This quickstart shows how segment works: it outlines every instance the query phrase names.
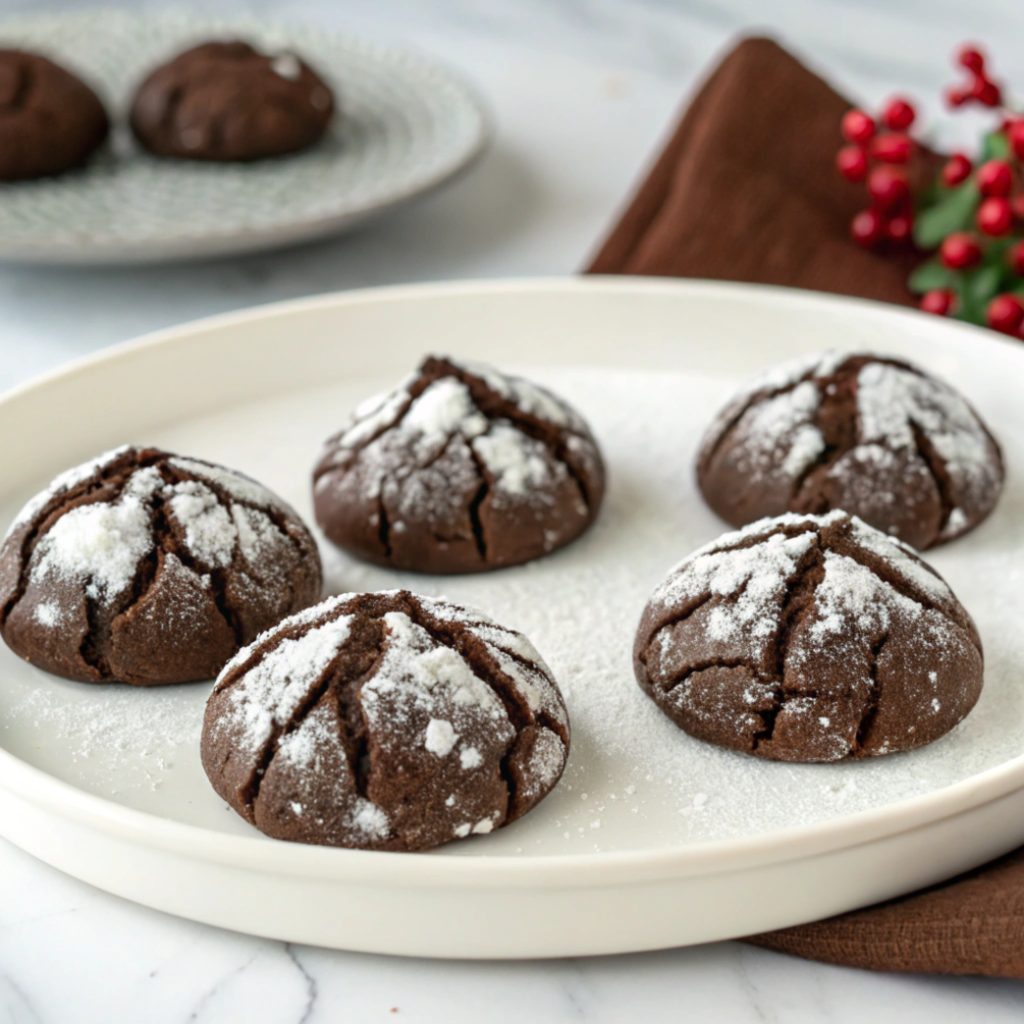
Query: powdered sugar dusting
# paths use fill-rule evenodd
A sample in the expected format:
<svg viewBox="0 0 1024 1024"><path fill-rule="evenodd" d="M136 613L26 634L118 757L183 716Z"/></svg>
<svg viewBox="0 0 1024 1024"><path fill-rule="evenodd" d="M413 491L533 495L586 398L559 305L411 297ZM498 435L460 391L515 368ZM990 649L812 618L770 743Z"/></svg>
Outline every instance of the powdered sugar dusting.
<svg viewBox="0 0 1024 1024"><path fill-rule="evenodd" d="M37 494L24 505L13 520L5 535L5 540L18 527L32 520L53 498L75 487L115 460L129 449L127 445L106 452L93 459L59 474L47 488Z"/></svg>
<svg viewBox="0 0 1024 1024"><path fill-rule="evenodd" d="M447 720L432 718L428 723L424 737L424 748L440 757L445 757L451 752L459 738L451 723Z"/></svg>
<svg viewBox="0 0 1024 1024"><path fill-rule="evenodd" d="M549 485L553 473L546 455L547 449L540 441L526 437L510 423L499 420L494 423L486 435L478 437L473 441L472 447L481 457L495 479L495 486L499 495L526 498L532 491ZM566 475L565 467L560 464L555 464L562 477Z"/></svg>
<svg viewBox="0 0 1024 1024"><path fill-rule="evenodd" d="M287 513L294 514L292 509L276 495L261 484L232 470L197 460L175 456L168 461L171 465L186 472L199 477L221 488L237 501L275 508Z"/></svg>
<svg viewBox="0 0 1024 1024"><path fill-rule="evenodd" d="M883 363L869 363L859 371L857 401L861 443L883 442L891 449L915 449L917 445L914 430L919 429L943 462L949 477L948 495L955 503L942 531L942 537L952 537L962 530L968 517L965 508L975 513L998 493L1001 482L990 439L976 416L960 394L941 381Z"/></svg>
<svg viewBox="0 0 1024 1024"><path fill-rule="evenodd" d="M744 449L740 471L763 476L779 474L790 480L802 474L825 448L825 439L812 421L820 403L820 393L814 381L804 381L791 390L757 403L750 407L735 427L736 437L743 437Z"/></svg>
<svg viewBox="0 0 1024 1024"><path fill-rule="evenodd" d="M789 578L794 574L801 559L815 542L817 534L810 530L804 534L791 538L776 533L755 546L729 551L707 553L682 563L655 592L652 601L664 607L684 605L708 591L720 595L740 594L733 603L718 605L712 610L707 631L716 640L743 635L763 644L776 633L777 625L770 613L783 600Z"/></svg>
<svg viewBox="0 0 1024 1024"><path fill-rule="evenodd" d="M285 639L229 689L229 699L234 710L229 722L230 728L238 730L236 742L240 750L252 754L258 752L271 737L276 726L288 724L298 706L309 699L313 688L348 637L351 623L351 616L341 616L296 639Z"/></svg>
<svg viewBox="0 0 1024 1024"><path fill-rule="evenodd" d="M386 654L374 675L363 687L362 696L368 719L372 722L379 713L376 709L382 694L397 696L401 705L411 714L416 707L428 709L435 716L450 708L456 720L472 708L492 721L498 729L507 719L503 706L490 687L479 678L460 655L449 647L437 645L426 631L401 612L389 612L384 616L389 638Z"/></svg>
<svg viewBox="0 0 1024 1024"><path fill-rule="evenodd" d="M164 484L158 472L152 469L136 472L119 499L115 502L90 504L73 509L58 520L37 544L31 560L30 575L33 581L41 583L52 577L81 582L92 600L103 603L110 603L131 585L141 559L152 550L151 523L147 500Z"/></svg>
<svg viewBox="0 0 1024 1024"><path fill-rule="evenodd" d="M183 481L167 488L168 503L174 516L184 527L186 544L195 556L212 567L225 567L231 563L237 538L237 530L228 509L221 505L213 491L198 481Z"/></svg>
<svg viewBox="0 0 1024 1024"><path fill-rule="evenodd" d="M894 612L916 620L925 610L920 604L904 596L866 567L846 556L827 550L824 554L825 570L824 578L815 591L815 602L818 614L810 629L811 638L815 643L824 644L847 635L851 619L857 628L868 634L888 632Z"/></svg>

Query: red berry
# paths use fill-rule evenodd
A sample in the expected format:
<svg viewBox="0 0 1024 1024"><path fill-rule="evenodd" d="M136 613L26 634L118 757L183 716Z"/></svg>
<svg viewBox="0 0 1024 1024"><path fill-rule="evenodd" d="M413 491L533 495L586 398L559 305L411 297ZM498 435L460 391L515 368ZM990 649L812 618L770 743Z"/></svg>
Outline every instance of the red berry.
<svg viewBox="0 0 1024 1024"><path fill-rule="evenodd" d="M1024 242L1018 242L1009 248L1006 254L1007 262L1015 273L1020 276L1024 277Z"/></svg>
<svg viewBox="0 0 1024 1024"><path fill-rule="evenodd" d="M986 323L992 328L1003 333L1015 334L1024 319L1024 304L1019 297L1009 294L1003 294L995 297L989 304L986 311Z"/></svg>
<svg viewBox="0 0 1024 1024"><path fill-rule="evenodd" d="M849 142L862 145L867 143L873 136L875 132L875 123L873 119L861 110L854 109L847 112L842 119L842 134Z"/></svg>
<svg viewBox="0 0 1024 1024"><path fill-rule="evenodd" d="M968 98L968 94L963 90L956 86L952 86L947 89L945 93L946 102L950 107L955 108L962 106Z"/></svg>
<svg viewBox="0 0 1024 1024"><path fill-rule="evenodd" d="M886 233L888 238L895 243L901 243L907 241L911 235L912 225L911 217L902 214L898 214L889 220L886 226Z"/></svg>
<svg viewBox="0 0 1024 1024"><path fill-rule="evenodd" d="M1024 120L1018 120L1011 124L1008 131L1009 144L1015 156L1019 159L1024 160Z"/></svg>
<svg viewBox="0 0 1024 1024"><path fill-rule="evenodd" d="M952 155L942 170L942 181L946 186L951 187L959 184L966 180L972 170L972 163L965 155L957 153Z"/></svg>
<svg viewBox="0 0 1024 1024"><path fill-rule="evenodd" d="M948 289L937 289L925 293L920 302L919 308L926 312L942 316L949 314L952 310L955 297L954 293Z"/></svg>
<svg viewBox="0 0 1024 1024"><path fill-rule="evenodd" d="M983 72L985 65L985 58L977 47L967 45L961 48L957 56L957 63L971 71L979 74Z"/></svg>
<svg viewBox="0 0 1024 1024"><path fill-rule="evenodd" d="M1009 195L1012 185L1012 174L1010 166L1003 160L989 160L978 169L976 181L982 195L1004 197Z"/></svg>
<svg viewBox="0 0 1024 1024"><path fill-rule="evenodd" d="M852 145L841 148L837 154L836 165L840 173L848 180L852 182L861 182L866 178L868 169L868 160L864 151L858 146Z"/></svg>
<svg viewBox="0 0 1024 1024"><path fill-rule="evenodd" d="M882 210L891 210L903 203L909 196L909 189L906 181L900 172L884 165L873 170L868 178L867 187L869 195Z"/></svg>
<svg viewBox="0 0 1024 1024"><path fill-rule="evenodd" d="M968 269L980 261L982 253L979 245L970 235L964 232L954 232L946 237L940 247L939 253L942 264L951 269Z"/></svg>
<svg viewBox="0 0 1024 1024"><path fill-rule="evenodd" d="M978 228L984 233L991 236L1000 236L1006 234L1011 228L1014 218L1013 211L1010 204L1004 197L991 197L984 200L979 207L976 220Z"/></svg>
<svg viewBox="0 0 1024 1024"><path fill-rule="evenodd" d="M902 164L907 162L910 158L912 145L910 138L904 133L888 133L876 137L871 144L871 151L873 156L887 163Z"/></svg>
<svg viewBox="0 0 1024 1024"><path fill-rule="evenodd" d="M998 107L1001 103L1001 90L994 82L984 79L978 79L975 83L971 90L971 96L983 105L991 107Z"/></svg>
<svg viewBox="0 0 1024 1024"><path fill-rule="evenodd" d="M870 248L881 240L884 234L884 225L880 213L875 209L868 209L856 214L851 223L851 234L855 241L866 248Z"/></svg>
<svg viewBox="0 0 1024 1024"><path fill-rule="evenodd" d="M913 106L903 98L893 98L885 108L882 115L883 124L892 131L902 131L910 127L916 116L916 112Z"/></svg>

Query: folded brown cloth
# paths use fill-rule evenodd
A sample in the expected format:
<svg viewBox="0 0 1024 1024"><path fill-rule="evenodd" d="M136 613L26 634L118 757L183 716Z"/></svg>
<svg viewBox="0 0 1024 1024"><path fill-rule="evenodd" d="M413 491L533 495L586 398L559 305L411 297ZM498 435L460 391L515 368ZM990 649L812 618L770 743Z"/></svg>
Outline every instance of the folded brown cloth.
<svg viewBox="0 0 1024 1024"><path fill-rule="evenodd" d="M850 220L869 203L863 186L844 181L835 169L835 156L842 143L838 125L852 104L770 39L745 39L729 54L693 100L670 141L587 270L591 273L696 277L793 286L907 304L917 304L905 285L910 270L919 257L912 252L877 254L857 246L850 238Z"/></svg>
<svg viewBox="0 0 1024 1024"><path fill-rule="evenodd" d="M864 189L841 180L834 168L841 116L852 105L773 41L749 38L734 48L698 93L654 166L589 267L588 272L700 277L795 286L908 304L915 301L904 285L917 256L912 253L879 255L860 248L849 239L849 221L867 203ZM1024 977L1024 853L1023 849L929 890L834 918L752 937L747 942L816 960L879 970Z"/></svg>

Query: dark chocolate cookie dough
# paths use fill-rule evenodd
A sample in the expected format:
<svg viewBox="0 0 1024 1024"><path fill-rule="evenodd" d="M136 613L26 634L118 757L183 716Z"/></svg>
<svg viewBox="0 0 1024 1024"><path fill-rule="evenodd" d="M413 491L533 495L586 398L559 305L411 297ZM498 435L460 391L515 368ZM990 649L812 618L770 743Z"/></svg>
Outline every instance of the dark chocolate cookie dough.
<svg viewBox="0 0 1024 1024"><path fill-rule="evenodd" d="M641 687L676 724L694 737L769 759L814 762L880 755L922 746L945 734L965 717L979 698L983 674L981 643L972 620L942 579L908 546L837 510L823 517L788 514L722 537L682 561L656 590L644 612L634 644L634 668Z"/></svg>
<svg viewBox="0 0 1024 1024"><path fill-rule="evenodd" d="M383 565L432 573L475 572L524 562L541 556L574 540L594 521L604 494L604 468L598 447L585 422L565 402L532 383L483 366L459 364L447 358L430 357L399 387L360 406L346 429L328 441L313 474L316 519L330 539L352 554Z"/></svg>
<svg viewBox="0 0 1024 1024"><path fill-rule="evenodd" d="M55 175L83 164L106 139L109 129L108 117L99 98L84 82L63 68L42 56L17 50L0 50L0 180L10 181Z"/></svg>
<svg viewBox="0 0 1024 1024"><path fill-rule="evenodd" d="M272 837L300 842L393 851L421 850L507 825L532 809L558 783L568 755L568 721L560 692L543 660L525 637L461 606L400 591L337 596L290 618L237 655L223 671L207 704L201 747L203 765L216 791L245 819Z"/></svg>
<svg viewBox="0 0 1024 1024"><path fill-rule="evenodd" d="M212 161L246 161L292 153L309 147L323 135L334 113L334 99L325 82L305 63L293 54L264 55L242 41L206 43L186 51L152 72L137 90L131 113L131 128L141 144L154 153L163 156Z"/></svg>
<svg viewBox="0 0 1024 1024"><path fill-rule="evenodd" d="M711 508L735 527L789 511L817 514L840 508L922 550L951 540L971 530L990 513L1000 494L1004 473L999 447L979 417L955 389L899 360L864 354L819 353L778 366L755 379L729 403L709 429L701 445L697 469L700 487Z"/></svg>
<svg viewBox="0 0 1024 1024"><path fill-rule="evenodd" d="M71 679L92 682L121 681L137 685L185 682L214 677L238 649L285 616L313 604L320 597L321 569L315 541L294 512L266 488L239 473L196 459L184 458L157 450L125 447L64 473L25 506L11 527L0 551L0 633L15 653L43 669Z"/></svg>

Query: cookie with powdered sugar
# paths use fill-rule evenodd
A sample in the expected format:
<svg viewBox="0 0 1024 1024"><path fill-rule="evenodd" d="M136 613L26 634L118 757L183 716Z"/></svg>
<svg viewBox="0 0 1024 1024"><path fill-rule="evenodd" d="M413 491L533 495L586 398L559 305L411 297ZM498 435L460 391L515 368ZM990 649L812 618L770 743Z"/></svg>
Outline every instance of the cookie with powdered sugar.
<svg viewBox="0 0 1024 1024"><path fill-rule="evenodd" d="M562 696L547 666L527 638L470 609L403 591L335 596L282 622L236 656L224 669L207 704L201 742L202 763L215 790L244 818L271 837L306 843L392 851L424 850L472 834L484 834L515 821L539 803L558 782L569 754L569 724Z"/></svg>
<svg viewBox="0 0 1024 1024"><path fill-rule="evenodd" d="M920 747L943 736L966 716L980 696L983 678L982 647L972 619L940 576L909 547L839 510L824 516L782 515L720 537L679 564L653 594L643 614L634 645L634 670L641 687L678 726L699 739L774 760L819 762L881 755Z"/></svg>
<svg viewBox="0 0 1024 1024"><path fill-rule="evenodd" d="M121 681L137 685L176 683L212 678L239 648L281 619L320 600L321 568L316 542L294 511L265 487L235 471L197 459L185 458L155 449L123 447L66 472L26 504L10 528L0 551L0 634L15 653L48 672L83 682Z"/></svg>
<svg viewBox="0 0 1024 1024"><path fill-rule="evenodd" d="M314 502L317 521L330 539L350 553L376 563L402 569L436 573L474 572L525 562L548 553L574 540L593 523L603 499L605 480L601 453L585 421L564 401L532 383L482 366L457 363L447 358L430 357L394 391L375 397L357 409L349 426L328 441L314 472Z"/></svg>
<svg viewBox="0 0 1024 1024"><path fill-rule="evenodd" d="M950 541L972 529L992 511L1001 491L1005 471L998 445L978 415L955 389L905 362L867 354L816 353L781 365L754 379L720 413L702 441L697 464L698 483L711 508L734 527L791 511L819 515L838 507L921 550Z"/></svg>

